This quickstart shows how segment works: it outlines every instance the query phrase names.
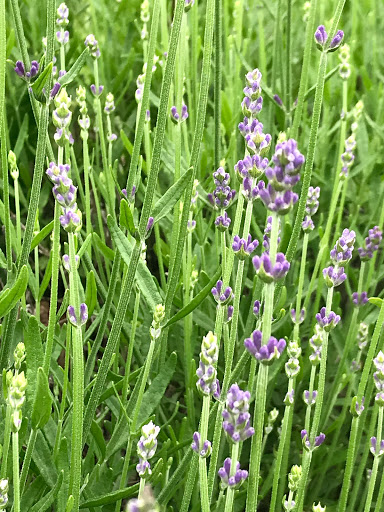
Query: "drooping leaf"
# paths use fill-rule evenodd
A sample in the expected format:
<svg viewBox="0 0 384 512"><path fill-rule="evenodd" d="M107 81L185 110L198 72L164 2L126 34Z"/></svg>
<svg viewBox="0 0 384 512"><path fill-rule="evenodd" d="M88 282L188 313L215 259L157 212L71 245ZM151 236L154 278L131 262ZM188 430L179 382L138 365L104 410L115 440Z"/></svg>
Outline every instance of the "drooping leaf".
<svg viewBox="0 0 384 512"><path fill-rule="evenodd" d="M21 270L17 279L13 286L3 291L0 295L0 317L5 316L16 304L25 292L28 282L29 277L28 270L26 265L24 265Z"/></svg>
<svg viewBox="0 0 384 512"><path fill-rule="evenodd" d="M52 406L52 398L51 393L49 387L48 378L41 367L39 366L37 376L37 385L31 420L33 429L41 429L45 426L48 421L50 417Z"/></svg>
<svg viewBox="0 0 384 512"><path fill-rule="evenodd" d="M165 216L173 207L180 198L192 177L193 173L193 167L190 167L165 193L155 204L151 215L153 216L155 222L157 222Z"/></svg>
<svg viewBox="0 0 384 512"><path fill-rule="evenodd" d="M168 327L179 320L183 318L197 308L202 301L208 296L212 288L220 277L221 275L221 266L219 266L215 274L208 283L188 304L172 317L169 320L164 327Z"/></svg>
<svg viewBox="0 0 384 512"><path fill-rule="evenodd" d="M157 304L161 303L162 301L161 297L158 291L150 271L141 259L137 268L137 283L150 308L153 310ZM132 252L132 245L124 234L117 225L116 221L109 215L107 222L113 240L125 264L129 265Z"/></svg>
<svg viewBox="0 0 384 512"><path fill-rule="evenodd" d="M381 308L383 300L384 299L382 299L378 297L370 297L368 300L370 303L380 308Z"/></svg>
<svg viewBox="0 0 384 512"><path fill-rule="evenodd" d="M42 240L43 240L52 232L54 225L54 221L51 221L51 222L42 228L40 232L36 234L32 240L31 247L31 251L40 244Z"/></svg>
<svg viewBox="0 0 384 512"><path fill-rule="evenodd" d="M80 55L67 73L61 77L60 77L58 81L62 87L68 85L76 78L78 74L81 70L89 53L89 51L88 46Z"/></svg>

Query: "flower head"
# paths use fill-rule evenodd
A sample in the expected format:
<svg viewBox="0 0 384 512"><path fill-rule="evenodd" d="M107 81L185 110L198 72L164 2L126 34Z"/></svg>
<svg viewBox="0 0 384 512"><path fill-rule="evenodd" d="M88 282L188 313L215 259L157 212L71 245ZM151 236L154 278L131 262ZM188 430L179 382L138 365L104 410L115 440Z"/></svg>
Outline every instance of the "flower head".
<svg viewBox="0 0 384 512"><path fill-rule="evenodd" d="M323 270L323 276L328 287L337 287L345 281L347 277L344 271L344 267L330 266L324 269Z"/></svg>
<svg viewBox="0 0 384 512"><path fill-rule="evenodd" d="M233 476L231 476L231 470L232 462L230 458L225 458L223 466L219 469L218 474L221 480L221 488L225 489L228 487L235 489L239 488L242 484L248 477L248 471L240 469L240 464L238 461L235 466L235 472Z"/></svg>
<svg viewBox="0 0 384 512"><path fill-rule="evenodd" d="M316 319L318 323L319 326L327 332L328 332L336 327L340 320L340 316L335 314L333 311L330 311L328 315L326 313L326 308L322 307L319 313L316 314Z"/></svg>
<svg viewBox="0 0 384 512"><path fill-rule="evenodd" d="M250 233L247 238L248 239L241 238L237 235L235 235L233 243L232 248L234 252L240 260L244 260L253 253L259 244L258 240L252 240Z"/></svg>
<svg viewBox="0 0 384 512"><path fill-rule="evenodd" d="M91 54L95 59L99 58L101 54L100 51L99 47L98 42L93 34L89 34L86 38L84 42L85 46L89 48Z"/></svg>
<svg viewBox="0 0 384 512"><path fill-rule="evenodd" d="M237 384L233 384L227 393L226 406L222 414L223 418L223 428L226 433L233 442L238 442L243 441L250 437L254 434L254 430L251 426L250 421L249 405L250 395L249 391L242 391Z"/></svg>
<svg viewBox="0 0 384 512"><path fill-rule="evenodd" d="M374 254L379 248L379 246L382 240L382 232L377 225L373 227L373 228L369 230L368 235L365 239L364 246L357 249L360 257L362 261L367 261L372 258Z"/></svg>
<svg viewBox="0 0 384 512"><path fill-rule="evenodd" d="M266 344L262 345L262 333L260 330L256 330L252 333L250 338L245 339L244 346L253 357L263 363L269 365L276 359L280 357L286 346L286 341L283 339L277 340L275 337L271 336Z"/></svg>
<svg viewBox="0 0 384 512"><path fill-rule="evenodd" d="M208 396L210 395L219 398L220 394L220 386L217 378L216 365L218 358L218 349L217 338L211 331L203 338L201 348L199 366L196 372L198 379L196 385L201 394Z"/></svg>
<svg viewBox="0 0 384 512"><path fill-rule="evenodd" d="M215 287L212 288L211 291L212 294L218 304L224 305L231 301L233 296L232 289L231 287L226 287L228 288L223 289L223 284L222 280L218 280Z"/></svg>
<svg viewBox="0 0 384 512"><path fill-rule="evenodd" d="M256 272L261 280L267 283L273 282L283 278L288 273L290 266L283 253L277 253L276 258L275 264L272 264L269 254L265 251L260 257L258 256L253 257L252 262L256 271Z"/></svg>

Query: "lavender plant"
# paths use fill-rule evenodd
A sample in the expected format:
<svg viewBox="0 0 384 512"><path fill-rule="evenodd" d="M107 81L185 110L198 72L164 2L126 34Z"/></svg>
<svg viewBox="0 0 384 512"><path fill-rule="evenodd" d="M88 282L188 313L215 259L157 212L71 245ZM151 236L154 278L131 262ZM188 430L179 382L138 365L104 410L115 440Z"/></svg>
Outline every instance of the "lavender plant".
<svg viewBox="0 0 384 512"><path fill-rule="evenodd" d="M384 114L381 81L383 8L379 2L262 2L254 9L244 1L200 0L91 1L87 4L0 1L0 218L3 226L0 242L0 362L3 375L0 414L0 509L19 511L213 511L381 511L384 497L383 455L384 324L383 269L384 186L381 171Z"/></svg>

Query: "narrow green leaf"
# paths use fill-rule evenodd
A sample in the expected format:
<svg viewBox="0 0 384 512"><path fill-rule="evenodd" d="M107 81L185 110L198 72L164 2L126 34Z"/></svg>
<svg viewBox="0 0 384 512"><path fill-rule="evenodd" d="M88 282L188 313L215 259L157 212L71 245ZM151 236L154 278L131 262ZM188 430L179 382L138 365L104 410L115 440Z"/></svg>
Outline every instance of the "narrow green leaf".
<svg viewBox="0 0 384 512"><path fill-rule="evenodd" d="M81 245L80 249L79 249L77 254L79 257L80 260L81 258L84 253L88 248L89 244L91 243L92 237L92 233L90 233Z"/></svg>
<svg viewBox="0 0 384 512"><path fill-rule="evenodd" d="M133 236L136 230L131 210L126 199L122 199L120 203L120 217L119 221L120 225L121 226L127 229L128 229L132 236Z"/></svg>
<svg viewBox="0 0 384 512"><path fill-rule="evenodd" d="M61 77L60 77L58 81L62 87L63 87L69 84L75 79L82 68L88 55L89 55L89 51L88 46L80 55L67 73Z"/></svg>
<svg viewBox="0 0 384 512"><path fill-rule="evenodd" d="M152 215L156 223L165 216L173 207L180 198L191 179L193 174L193 169L191 166L167 191L156 203L152 211Z"/></svg>
<svg viewBox="0 0 384 512"><path fill-rule="evenodd" d="M31 316L28 321L28 325L25 338L26 359L27 371L27 378L28 384L26 392L27 398L27 404L32 407L36 394L37 382L36 377L38 373L38 369L43 365L44 356L43 352L42 343L39 325L37 319L33 316Z"/></svg>
<svg viewBox="0 0 384 512"><path fill-rule="evenodd" d="M137 283L150 308L153 310L157 304L161 303L162 299L158 291L150 271L140 258L137 269ZM117 225L116 221L109 215L107 222L112 238L124 262L127 266L129 265L132 252L133 249L131 244Z"/></svg>
<svg viewBox="0 0 384 512"><path fill-rule="evenodd" d="M16 304L25 292L28 282L29 277L28 270L26 264L21 269L21 270L17 279L13 286L11 288L7 289L0 294L0 317L5 316Z"/></svg>
<svg viewBox="0 0 384 512"><path fill-rule="evenodd" d="M30 510L30 512L44 512L49 509L54 502L58 494L63 481L63 471L61 471L54 487L33 506Z"/></svg>
<svg viewBox="0 0 384 512"><path fill-rule="evenodd" d="M32 241L31 246L31 251L40 244L42 240L43 240L52 232L54 224L54 221L52 221L43 228L42 228L40 232L35 235Z"/></svg>
<svg viewBox="0 0 384 512"><path fill-rule="evenodd" d="M35 448L33 452L32 458L38 470L46 483L50 488L54 487L58 477L57 472L52 456L52 451L40 429L37 434Z"/></svg>
<svg viewBox="0 0 384 512"><path fill-rule="evenodd" d="M380 308L381 308L381 306L383 301L384 300L378 297L370 297L368 300L370 303Z"/></svg>
<svg viewBox="0 0 384 512"><path fill-rule="evenodd" d="M40 286L39 293L39 300L41 300L50 282L52 273L52 259L53 255L51 250L47 266L44 275L43 279Z"/></svg>
<svg viewBox="0 0 384 512"><path fill-rule="evenodd" d="M112 262L115 256L115 252L111 249L102 241L97 233L93 233L92 236L95 242L97 248L98 248L105 258L110 260Z"/></svg>
<svg viewBox="0 0 384 512"><path fill-rule="evenodd" d="M123 499L131 497L137 494L139 489L139 482L127 488L109 493L101 496L92 498L89 500L82 503L79 508L82 509L91 508L114 503Z"/></svg>
<svg viewBox="0 0 384 512"><path fill-rule="evenodd" d="M99 450L100 450L101 456L103 459L105 457L106 449L106 444L104 438L103 432L98 424L94 421L93 420L91 427L91 434L93 437Z"/></svg>
<svg viewBox="0 0 384 512"><path fill-rule="evenodd" d="M52 400L51 393L49 387L48 378L45 374L42 367L39 367L37 377L37 386L35 398L33 407L31 420L33 429L41 429L45 426L48 421L50 417L52 406Z"/></svg>
<svg viewBox="0 0 384 512"><path fill-rule="evenodd" d="M197 308L202 301L208 296L212 288L220 277L221 275L221 266L219 266L216 272L212 278L209 282L188 304L172 317L170 319L165 325L164 327L168 327L179 320L183 318Z"/></svg>
<svg viewBox="0 0 384 512"><path fill-rule="evenodd" d="M95 276L93 271L90 271L87 276L86 282L85 301L87 305L89 318L91 316L95 308L97 301L97 290Z"/></svg>
<svg viewBox="0 0 384 512"><path fill-rule="evenodd" d="M44 69L36 80L31 86L33 92L36 99L40 100L44 88L48 83L50 79L52 72L52 67L53 65L51 61Z"/></svg>

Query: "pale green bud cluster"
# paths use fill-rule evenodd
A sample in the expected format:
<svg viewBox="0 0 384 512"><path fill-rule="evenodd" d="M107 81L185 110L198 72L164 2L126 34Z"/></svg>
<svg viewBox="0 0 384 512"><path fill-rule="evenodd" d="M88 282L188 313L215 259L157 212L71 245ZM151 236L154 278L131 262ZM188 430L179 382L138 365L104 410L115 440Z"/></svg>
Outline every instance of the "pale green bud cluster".
<svg viewBox="0 0 384 512"><path fill-rule="evenodd" d="M150 334L152 339L155 340L159 338L161 333L161 325L165 317L165 309L164 305L160 304L157 304L154 311L153 319L150 330Z"/></svg>
<svg viewBox="0 0 384 512"><path fill-rule="evenodd" d="M353 120L351 127L352 133L356 133L358 127L358 123L361 116L363 112L364 106L363 100L359 100L356 104L352 112Z"/></svg>
<svg viewBox="0 0 384 512"><path fill-rule="evenodd" d="M286 374L288 378L293 378L299 373L300 369L299 358L301 353L301 349L299 345L296 341L290 341L288 345L288 353L290 357L285 366Z"/></svg>
<svg viewBox="0 0 384 512"><path fill-rule="evenodd" d="M279 413L278 414L278 410L275 408L269 412L266 425L264 428L264 432L267 436L268 435L272 432L274 423L275 423Z"/></svg>
<svg viewBox="0 0 384 512"><path fill-rule="evenodd" d="M317 505L314 503L313 502L312 511L315 512L325 512L326 510L326 506L324 507L322 507L320 501Z"/></svg>
<svg viewBox="0 0 384 512"><path fill-rule="evenodd" d="M19 176L19 169L18 171L16 156L14 152L10 150L8 154L8 165L9 163L11 177L15 180L17 180Z"/></svg>
<svg viewBox="0 0 384 512"><path fill-rule="evenodd" d="M340 49L338 56L340 61L339 68L339 73L340 77L344 80L347 80L350 76L351 72L351 68L349 63L350 53L350 48L348 44L344 44Z"/></svg>
<svg viewBox="0 0 384 512"><path fill-rule="evenodd" d="M13 428L15 432L19 431L21 425L22 415L21 409L25 400L25 392L27 385L27 381L23 372L12 375L12 372L7 372L7 384L8 382L7 397L8 403L12 409L13 424Z"/></svg>
<svg viewBox="0 0 384 512"><path fill-rule="evenodd" d="M14 352L14 366L16 370L20 370L22 362L24 361L25 357L25 347L24 343L20 342L16 347L15 351Z"/></svg>
<svg viewBox="0 0 384 512"><path fill-rule="evenodd" d="M299 486L300 481L302 476L302 467L297 465L293 465L295 466L292 466L291 470L288 476L288 486L291 491L297 491Z"/></svg>
<svg viewBox="0 0 384 512"><path fill-rule="evenodd" d="M7 506L8 502L8 480L6 479L1 479L0 482L0 510L4 510Z"/></svg>

